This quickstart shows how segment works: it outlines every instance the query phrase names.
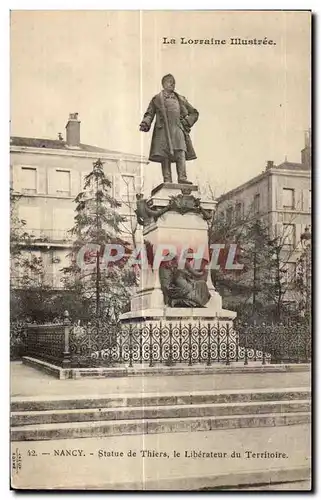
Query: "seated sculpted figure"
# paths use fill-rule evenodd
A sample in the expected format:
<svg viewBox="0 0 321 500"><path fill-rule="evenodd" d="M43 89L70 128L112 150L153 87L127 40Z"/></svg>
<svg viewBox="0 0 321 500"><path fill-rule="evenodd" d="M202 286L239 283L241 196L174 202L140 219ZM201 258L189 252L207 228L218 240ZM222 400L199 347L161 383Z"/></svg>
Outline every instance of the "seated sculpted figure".
<svg viewBox="0 0 321 500"><path fill-rule="evenodd" d="M177 257L174 257L172 260L163 262L159 269L159 276L165 304L170 307L204 307L211 297L206 283L207 271L193 269L190 263L191 259L186 259L185 268L179 269Z"/></svg>

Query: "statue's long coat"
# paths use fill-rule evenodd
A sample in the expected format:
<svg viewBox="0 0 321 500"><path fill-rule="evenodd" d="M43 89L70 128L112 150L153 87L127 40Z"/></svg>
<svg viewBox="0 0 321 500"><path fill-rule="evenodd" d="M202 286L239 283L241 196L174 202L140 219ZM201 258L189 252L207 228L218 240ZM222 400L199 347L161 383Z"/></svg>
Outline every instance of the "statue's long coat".
<svg viewBox="0 0 321 500"><path fill-rule="evenodd" d="M156 120L153 133L150 151L149 160L155 162L161 162L164 157L169 158L174 162L174 154L164 102L163 91L153 97L144 115L142 122L146 124L150 128L156 114ZM179 102L180 110L180 120L184 120L188 125L184 125L181 121L179 125L184 134L186 149L186 160L191 160L196 159L196 155L192 143L189 133L191 128L198 119L199 114L197 110L188 102L186 98L176 93L175 94Z"/></svg>

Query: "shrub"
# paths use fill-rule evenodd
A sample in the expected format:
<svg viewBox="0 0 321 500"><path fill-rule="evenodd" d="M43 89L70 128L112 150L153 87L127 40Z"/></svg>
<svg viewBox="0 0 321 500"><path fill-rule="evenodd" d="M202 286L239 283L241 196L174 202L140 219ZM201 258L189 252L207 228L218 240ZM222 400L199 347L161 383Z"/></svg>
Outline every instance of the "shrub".
<svg viewBox="0 0 321 500"><path fill-rule="evenodd" d="M20 358L24 355L25 349L26 334L25 323L19 320L15 320L10 322L10 359L13 360L22 359Z"/></svg>

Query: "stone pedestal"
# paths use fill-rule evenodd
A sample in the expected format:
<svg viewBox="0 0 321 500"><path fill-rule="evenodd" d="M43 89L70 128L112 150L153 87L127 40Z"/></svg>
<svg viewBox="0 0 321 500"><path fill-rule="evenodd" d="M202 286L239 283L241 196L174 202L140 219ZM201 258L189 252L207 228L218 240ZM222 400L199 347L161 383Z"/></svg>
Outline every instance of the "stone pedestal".
<svg viewBox="0 0 321 500"><path fill-rule="evenodd" d="M201 317L229 320L235 319L236 313L222 309L222 300L212 283L209 271L207 284L211 297L205 308L173 308L165 306L159 278L159 271L151 267L142 270L139 289L131 301L131 311L121 316L121 322L127 322L131 320L139 320L145 318L158 318L163 321L170 317L172 322L175 318L186 318L189 322L195 317L198 321ZM201 214L192 212L182 213L175 211L169 211L155 221L152 221L144 227L143 235L145 241L148 241L155 249L159 245L173 245L182 248L203 248L206 255L208 244L207 223ZM152 201L155 208L167 207L171 197L181 194L182 190L189 190L194 197L201 198L201 205L204 210L214 211L216 202L201 197L197 187L193 185L171 184L161 184L152 190Z"/></svg>
<svg viewBox="0 0 321 500"><path fill-rule="evenodd" d="M131 325L139 327L148 326L152 328L181 328L185 326L192 328L200 328L215 324L217 328L232 329L236 313L222 308L222 300L212 283L209 271L207 284L211 297L206 306L201 308L177 307L169 307L165 306L159 278L159 270L151 267L142 270L139 289L131 300L131 310L121 316L121 323L127 327ZM162 245L173 245L180 248L190 248L194 250L204 248L204 257L208 257L208 225L202 214L195 211L183 211L170 210L155 221L150 221L144 228L143 234L145 243L148 242L154 249ZM176 196L184 193L201 199L201 207L208 212L214 212L216 201L202 198L196 186L190 186L178 184L161 184L152 191L153 208L161 208L167 206L172 196Z"/></svg>

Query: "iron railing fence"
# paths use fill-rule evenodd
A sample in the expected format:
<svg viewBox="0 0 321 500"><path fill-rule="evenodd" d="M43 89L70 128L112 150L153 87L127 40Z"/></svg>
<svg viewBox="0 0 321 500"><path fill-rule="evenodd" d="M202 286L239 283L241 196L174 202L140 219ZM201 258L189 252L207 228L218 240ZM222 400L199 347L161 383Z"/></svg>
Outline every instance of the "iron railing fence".
<svg viewBox="0 0 321 500"><path fill-rule="evenodd" d="M233 360L238 361L240 354L238 350L237 335L234 329L228 324L210 324L205 325L179 324L156 324L151 323L143 325L127 325L108 327L108 335L104 334L103 330L95 325L83 328L82 332L72 329L70 340L70 350L72 358L77 356L81 359L91 357L92 361L104 361L108 364L125 363L130 367L136 364L146 364L153 366L158 363L168 365L179 363L185 363L191 366L196 363L203 363L210 365L215 362L223 362L228 364Z"/></svg>
<svg viewBox="0 0 321 500"><path fill-rule="evenodd" d="M312 345L311 324L309 320L290 320L285 322L253 324L241 323L236 323L236 327L239 335L239 345L245 347L259 350L270 354L272 363L291 363L310 362L312 355Z"/></svg>
<svg viewBox="0 0 321 500"><path fill-rule="evenodd" d="M220 322L203 324L170 323L124 324L109 324L100 321L81 326L71 324L67 321L62 325L29 325L27 329L26 348L26 355L46 360L61 366L79 367L84 366L114 366L118 364L124 364L129 367L139 364L146 364L151 367L160 364L172 366L177 363L183 363L190 366L199 363L209 366L215 363L223 363L228 365L237 361L246 365L254 361L262 364L273 363L294 363L311 362L311 337L307 325L295 324L268 324L254 325L238 324L236 329L229 323Z"/></svg>
<svg viewBox="0 0 321 500"><path fill-rule="evenodd" d="M69 325L55 324L34 324L26 326L26 339L25 354L28 356L47 361L54 364L63 365L69 364L69 339L70 327Z"/></svg>

